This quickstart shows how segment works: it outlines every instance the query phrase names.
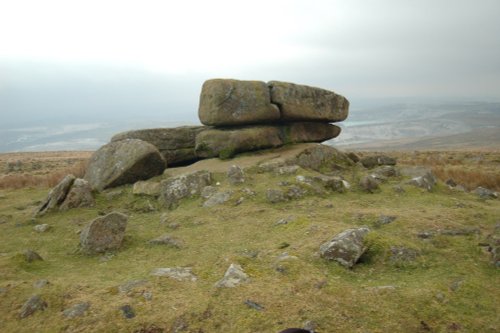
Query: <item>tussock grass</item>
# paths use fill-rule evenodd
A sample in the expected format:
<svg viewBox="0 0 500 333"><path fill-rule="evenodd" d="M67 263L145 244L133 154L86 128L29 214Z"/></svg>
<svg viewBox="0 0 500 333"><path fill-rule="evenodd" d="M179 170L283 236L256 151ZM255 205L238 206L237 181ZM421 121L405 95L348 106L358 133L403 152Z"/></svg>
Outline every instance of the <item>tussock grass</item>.
<svg viewBox="0 0 500 333"><path fill-rule="evenodd" d="M177 209L169 211L161 209L149 212L141 208L157 204L153 198L132 195L130 186L120 187L122 193L110 201L105 194L98 194L96 207L49 214L32 222L31 212L46 194L47 189L0 190L0 212L9 218L0 227L0 287L8 290L0 299L0 330L4 332L133 332L142 328L156 326L168 333L185 326L184 332L277 332L283 328L301 326L307 319L317 322L319 332L422 332L424 323L435 331L446 331L458 324L462 331L494 332L500 330L498 274L487 255L476 244L492 231L500 213L500 200L481 201L471 194L451 191L441 184L431 193L406 185L404 194L396 194L391 187L402 180L397 178L382 185L380 193L368 194L355 189L342 194L308 195L301 199L275 204L268 203L265 198L266 188L280 188L279 182L295 182L295 177L253 172L247 175L247 183L236 186L229 185L222 174L215 175L221 190L233 190L233 197L228 203L204 209L200 198L183 200ZM120 211L130 216L123 249L101 256L84 256L74 252L79 240L78 231L101 212ZM369 250L352 270L319 258L318 247L343 229L368 225L373 230L368 238ZM239 263L251 278L251 282L232 289L220 289L213 287L231 263ZM191 267L199 280L195 282L179 282L167 278L149 276L156 267ZM428 241L416 237L419 231L461 227L478 226L482 235L460 236L438 236ZM49 308L21 321L16 317L23 302L36 292L49 303ZM392 263L388 252L393 245L417 249L421 255L409 264ZM180 249L149 245L147 241L165 233L182 240L186 244ZM86 316L70 320L63 317L61 311L78 302L91 302L91 307ZM18 256L27 247L37 251L46 261L26 265ZM118 292L118 285L137 279L147 279L147 284L126 295ZM395 222L375 228L377 219L381 214L398 216ZM118 308L130 304L137 315L132 319L124 319ZM49 223L53 229L40 235L32 230L34 223ZM50 286L37 290L31 284L41 278L50 280ZM243 304L246 299L264 306L264 311L258 311ZM364 173L358 169L345 175L353 183ZM284 252L298 258L279 261L278 257ZM294 216L288 224L276 225L277 220ZM245 186L255 191L255 196L243 195ZM144 291L152 292L153 298L149 302L143 298ZM314 172L299 169L299 174L314 176ZM160 223L160 216L166 212L168 223ZM462 281L458 290L450 289L456 281ZM246 196L242 204L234 206L240 196ZM169 223L179 223L178 229L169 229ZM279 248L285 242L290 245L286 248Z"/></svg>

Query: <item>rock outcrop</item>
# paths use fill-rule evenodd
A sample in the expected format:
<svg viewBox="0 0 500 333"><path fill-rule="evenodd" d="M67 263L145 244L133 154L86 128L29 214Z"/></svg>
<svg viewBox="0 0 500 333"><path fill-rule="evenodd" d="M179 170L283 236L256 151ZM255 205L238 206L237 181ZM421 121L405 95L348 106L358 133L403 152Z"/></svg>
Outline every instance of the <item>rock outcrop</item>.
<svg viewBox="0 0 500 333"><path fill-rule="evenodd" d="M166 166L166 162L156 147L149 143L138 139L125 139L127 140L116 141L105 145L95 152L91 158L85 176L86 179L94 189L101 191L107 188L114 187L125 184L133 183L139 180L144 180L158 175L162 173Z"/></svg>
<svg viewBox="0 0 500 333"><path fill-rule="evenodd" d="M239 153L278 147L289 144L326 141L338 136L341 131L340 127L329 123L345 120L348 114L349 103L346 98L331 91L297 84L275 81L267 83L260 81L244 81L229 79L211 79L203 84L200 97L198 114L201 122L206 126L187 126L175 128L160 128L137 130L120 133L114 136L109 143L100 148L91 158L85 178L93 189L100 191L105 189L148 179L160 174L168 166L185 165L200 159L215 157L230 158Z"/></svg>
<svg viewBox="0 0 500 333"><path fill-rule="evenodd" d="M73 183L64 201L60 206L60 210L66 210L74 208L91 207L95 205L95 200L92 194L92 189L88 181L78 178Z"/></svg>
<svg viewBox="0 0 500 333"><path fill-rule="evenodd" d="M199 171L170 178L161 182L160 187L160 196L159 201L168 208L171 209L176 207L180 199L200 195L203 189L207 186L211 185L212 181L212 176L210 172L206 171Z"/></svg>
<svg viewBox="0 0 500 333"><path fill-rule="evenodd" d="M70 174L64 177L49 193L46 199L44 200L35 213L35 216L41 216L52 210L53 210L63 203L68 193L76 178L75 176Z"/></svg>

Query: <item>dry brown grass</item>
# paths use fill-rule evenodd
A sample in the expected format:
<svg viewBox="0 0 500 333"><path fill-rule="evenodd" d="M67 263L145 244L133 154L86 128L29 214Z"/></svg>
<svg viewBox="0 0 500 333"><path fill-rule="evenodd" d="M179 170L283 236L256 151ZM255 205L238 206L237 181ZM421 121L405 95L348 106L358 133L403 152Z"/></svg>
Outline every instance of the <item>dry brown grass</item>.
<svg viewBox="0 0 500 333"><path fill-rule="evenodd" d="M468 170L460 168L452 167L444 167L441 166L437 167L433 167L432 170L437 177L442 180L445 181L449 179L453 179L457 184L461 184L468 190L472 190L480 186L493 190L500 191L500 173L492 173L481 170Z"/></svg>
<svg viewBox="0 0 500 333"><path fill-rule="evenodd" d="M36 175L28 173L19 173L3 175L0 179L0 189L18 189L28 187L53 187L59 183L66 175L71 174L79 178L83 177L86 171L87 161L79 161L68 167L55 170L43 175Z"/></svg>

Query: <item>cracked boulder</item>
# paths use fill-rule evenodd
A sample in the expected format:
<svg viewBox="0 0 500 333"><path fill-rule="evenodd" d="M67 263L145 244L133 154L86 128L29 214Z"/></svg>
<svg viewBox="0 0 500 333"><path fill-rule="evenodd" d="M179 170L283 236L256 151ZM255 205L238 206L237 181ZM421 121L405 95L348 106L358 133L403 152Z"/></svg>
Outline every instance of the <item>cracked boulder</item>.
<svg viewBox="0 0 500 333"><path fill-rule="evenodd" d="M333 260L338 262L345 267L352 268L366 250L367 247L364 241L366 236L370 230L365 227L354 229L348 229L338 234L331 239L320 246L320 256L328 260Z"/></svg>

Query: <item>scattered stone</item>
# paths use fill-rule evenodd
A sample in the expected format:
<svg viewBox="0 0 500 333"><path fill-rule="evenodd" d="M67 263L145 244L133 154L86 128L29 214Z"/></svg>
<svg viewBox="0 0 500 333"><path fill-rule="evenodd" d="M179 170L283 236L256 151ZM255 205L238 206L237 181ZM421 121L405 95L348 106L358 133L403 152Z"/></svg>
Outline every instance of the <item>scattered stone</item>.
<svg viewBox="0 0 500 333"><path fill-rule="evenodd" d="M33 227L33 230L40 233L43 233L47 231L51 228L51 226L47 224L40 224Z"/></svg>
<svg viewBox="0 0 500 333"><path fill-rule="evenodd" d="M244 197L240 197L235 203L235 206L238 206L243 203L245 199Z"/></svg>
<svg viewBox="0 0 500 333"><path fill-rule="evenodd" d="M109 143L103 146L93 154L89 162L86 173L84 178L89 182L92 188L101 191L107 188L117 187L121 185L134 183L140 180L148 179L161 174L166 167L166 162L156 147L149 143L138 139L127 139Z"/></svg>
<svg viewBox="0 0 500 333"><path fill-rule="evenodd" d="M171 209L176 207L181 199L189 197L193 197L199 195L204 188L212 183L212 176L210 172L203 170L187 174L182 175L165 180L161 182L160 202L164 204L167 208Z"/></svg>
<svg viewBox="0 0 500 333"><path fill-rule="evenodd" d="M404 188L400 185L397 185L393 186L393 191L399 194L402 194L406 192Z"/></svg>
<svg viewBox="0 0 500 333"><path fill-rule="evenodd" d="M85 313L90 307L90 303L88 302L82 302L84 303L80 303L76 304L69 308L63 311L63 315L68 318L74 318L83 316Z"/></svg>
<svg viewBox="0 0 500 333"><path fill-rule="evenodd" d="M24 252L24 254L25 260L30 263L36 261L43 261L43 258L36 252L30 249L29 249Z"/></svg>
<svg viewBox="0 0 500 333"><path fill-rule="evenodd" d="M348 115L349 103L346 98L331 91L309 86L277 81L272 81L268 83L270 90L272 103L278 105L281 112L281 121L309 121L338 122L346 119Z"/></svg>
<svg viewBox="0 0 500 333"><path fill-rule="evenodd" d="M290 246L291 245L287 242L283 242L278 245L278 249L284 249Z"/></svg>
<svg viewBox="0 0 500 333"><path fill-rule="evenodd" d="M343 180L342 178L338 177L315 177L316 181L318 179L325 189L341 193L346 192L344 191L350 187L349 183Z"/></svg>
<svg viewBox="0 0 500 333"><path fill-rule="evenodd" d="M121 306L120 309L122 313L122 314L126 319L130 319L135 317L135 313L133 309L130 305L126 304L128 305Z"/></svg>
<svg viewBox="0 0 500 333"><path fill-rule="evenodd" d="M277 257L277 261L281 261L294 260L298 259L298 257L289 255L288 252L284 252Z"/></svg>
<svg viewBox="0 0 500 333"><path fill-rule="evenodd" d="M446 180L445 184L452 188L456 187L458 185L454 180L450 178L451 179Z"/></svg>
<svg viewBox="0 0 500 333"><path fill-rule="evenodd" d="M369 193L373 193L377 190L379 189L379 184L375 179L375 178L370 175L369 175L362 178L359 183L360 188L364 191Z"/></svg>
<svg viewBox="0 0 500 333"><path fill-rule="evenodd" d="M422 239L429 239L435 236L436 234L436 232L432 231L424 231L417 233L417 237L418 237Z"/></svg>
<svg viewBox="0 0 500 333"><path fill-rule="evenodd" d="M327 173L344 170L354 166L354 164L348 156L342 152L330 146L319 144L315 146L308 148L303 151L295 158L290 161L293 164L295 164L303 168L310 169L323 173Z"/></svg>
<svg viewBox="0 0 500 333"><path fill-rule="evenodd" d="M483 187L479 187L474 190L474 193L480 197L482 199L494 199L498 198L498 193L492 191L486 188Z"/></svg>
<svg viewBox="0 0 500 333"><path fill-rule="evenodd" d="M462 236L475 235L473 234L479 235L480 233L480 229L476 227L463 227L465 228L457 229L449 229L439 230L440 235L455 236Z"/></svg>
<svg viewBox="0 0 500 333"><path fill-rule="evenodd" d="M194 151L196 135L208 128L201 126L180 126L182 127L170 128L159 128L136 130L121 133L114 135L111 139L112 142L130 139L138 139L149 143L157 148L169 166L183 165L194 162L198 159Z"/></svg>
<svg viewBox="0 0 500 333"><path fill-rule="evenodd" d="M217 282L215 286L219 288L224 287L230 288L235 287L238 285L249 281L249 277L243 270L240 265L235 264L231 264L227 271L225 273L223 278Z"/></svg>
<svg viewBox="0 0 500 333"><path fill-rule="evenodd" d="M207 199L209 198L217 192L219 190L214 186L206 186L202 189L201 193L201 197L205 199Z"/></svg>
<svg viewBox="0 0 500 333"><path fill-rule="evenodd" d="M364 239L370 230L365 227L355 229L348 229L333 237L330 241L326 242L320 246L320 256L328 260L334 260L338 262L342 265L349 268L353 267L356 262L358 261L361 256L367 249L364 243Z"/></svg>
<svg viewBox="0 0 500 333"><path fill-rule="evenodd" d="M303 197L307 194L307 190L304 189L304 188L294 185L293 185L289 187L288 188L285 194L285 198L289 200L298 199L302 198Z"/></svg>
<svg viewBox="0 0 500 333"><path fill-rule="evenodd" d="M275 158L268 161L262 162L258 164L258 169L257 169L259 173L269 172L273 172L275 171L286 164L286 161L282 158Z"/></svg>
<svg viewBox="0 0 500 333"><path fill-rule="evenodd" d="M198 279L197 278L192 272L192 268L190 267L176 267L172 268L158 268L152 271L150 275L157 276L166 276L170 278L174 279L178 281L190 281L194 282Z"/></svg>
<svg viewBox="0 0 500 333"><path fill-rule="evenodd" d="M384 225L389 224L396 220L397 218L397 216L383 215L381 215L378 220L376 224L379 225Z"/></svg>
<svg viewBox="0 0 500 333"><path fill-rule="evenodd" d="M465 281L462 279L455 279L450 285L450 287L451 291L455 292L458 291Z"/></svg>
<svg viewBox="0 0 500 333"><path fill-rule="evenodd" d="M266 192L266 198L268 202L273 203L277 203L286 201L285 193L281 190L277 189L268 189Z"/></svg>
<svg viewBox="0 0 500 333"><path fill-rule="evenodd" d="M80 235L80 246L82 251L87 254L100 253L110 250L118 249L121 245L124 237L128 219L128 216L117 212L113 212L97 218L88 224L82 231Z"/></svg>
<svg viewBox="0 0 500 333"><path fill-rule="evenodd" d="M290 166L283 166L276 169L276 173L279 175L291 175L296 174L300 167L296 165L292 165Z"/></svg>
<svg viewBox="0 0 500 333"><path fill-rule="evenodd" d="M436 178L433 173L429 171L430 172L428 172L422 176L420 176L412 178L412 180L408 182L408 184L422 188L428 190L426 191L431 191L436 184L437 182Z"/></svg>
<svg viewBox="0 0 500 333"><path fill-rule="evenodd" d="M443 303L446 301L446 298L444 294L440 292L436 294L436 298L438 302Z"/></svg>
<svg viewBox="0 0 500 333"><path fill-rule="evenodd" d="M242 168L236 165L232 165L229 169L227 173L227 176L228 180L232 185L241 184L245 182L245 177L244 172Z"/></svg>
<svg viewBox="0 0 500 333"><path fill-rule="evenodd" d="M373 174L379 177L395 177L399 175L398 170L392 165L385 165L383 166L382 166L373 170Z"/></svg>
<svg viewBox="0 0 500 333"><path fill-rule="evenodd" d="M347 156L355 163L358 163L360 161L360 157L358 155L353 152L347 152Z"/></svg>
<svg viewBox="0 0 500 333"><path fill-rule="evenodd" d="M161 236L156 238L149 241L149 244L156 245L165 245L176 248L180 248L183 246L183 242L180 240L167 234L165 234Z"/></svg>
<svg viewBox="0 0 500 333"><path fill-rule="evenodd" d="M92 189L88 181L79 178L75 179L64 201L60 206L60 210L63 211L74 208L94 207L95 203L95 200L92 194Z"/></svg>
<svg viewBox="0 0 500 333"><path fill-rule="evenodd" d="M44 311L47 307L48 306L46 302L38 295L34 295L26 301L22 307L19 316L21 319L27 317L31 315L37 311Z"/></svg>
<svg viewBox="0 0 500 333"><path fill-rule="evenodd" d="M296 220L296 218L297 217L289 215L291 216L287 216L289 217L279 219L275 224L276 225L284 225L292 222Z"/></svg>
<svg viewBox="0 0 500 333"><path fill-rule="evenodd" d="M394 263L410 262L416 260L416 259L419 255L419 251L413 249L400 246L391 246L390 251L390 261Z"/></svg>
<svg viewBox="0 0 500 333"><path fill-rule="evenodd" d="M212 79L204 82L200 96L199 111L199 117L202 124L210 126L228 126L262 123L274 121L280 119L280 109L275 105L271 103L270 90L264 82L256 81L245 81L226 79Z"/></svg>
<svg viewBox="0 0 500 333"><path fill-rule="evenodd" d="M74 175L69 174L62 179L53 189L51 189L46 199L44 200L35 213L35 216L40 216L44 215L50 211L54 210L63 203L72 185L76 178Z"/></svg>
<svg viewBox="0 0 500 333"><path fill-rule="evenodd" d="M251 300L248 299L244 301L244 304L251 308L256 310L259 311L263 311L265 308L261 305Z"/></svg>
<svg viewBox="0 0 500 333"><path fill-rule="evenodd" d="M137 288L142 287L148 283L148 281L143 279L141 280L133 280L126 282L126 283L119 286L118 287L118 291L123 294L128 294Z"/></svg>
<svg viewBox="0 0 500 333"><path fill-rule="evenodd" d="M160 194L160 182L154 181L136 181L133 186L132 193L136 195L145 195L149 196L158 197Z"/></svg>
<svg viewBox="0 0 500 333"><path fill-rule="evenodd" d="M124 193L124 191L120 189L114 189L116 190L106 191L105 193L106 199L110 201L114 200L120 196Z"/></svg>
<svg viewBox="0 0 500 333"><path fill-rule="evenodd" d="M48 280L44 279L39 279L41 280L38 280L33 283L33 287L39 289L43 288L50 284Z"/></svg>
<svg viewBox="0 0 500 333"><path fill-rule="evenodd" d="M216 193L210 197L203 203L203 207L211 207L222 204L230 200L233 192L231 191L226 191L222 192Z"/></svg>
<svg viewBox="0 0 500 333"><path fill-rule="evenodd" d="M396 159L390 157L385 155L377 155L375 156L368 156L363 158L362 157L360 161L363 166L370 169L377 166L388 165L396 165Z"/></svg>
<svg viewBox="0 0 500 333"><path fill-rule="evenodd" d="M309 320L305 322L304 321L303 328L307 331L309 331L309 333L315 333L315 331L318 327L318 324L316 322Z"/></svg>

